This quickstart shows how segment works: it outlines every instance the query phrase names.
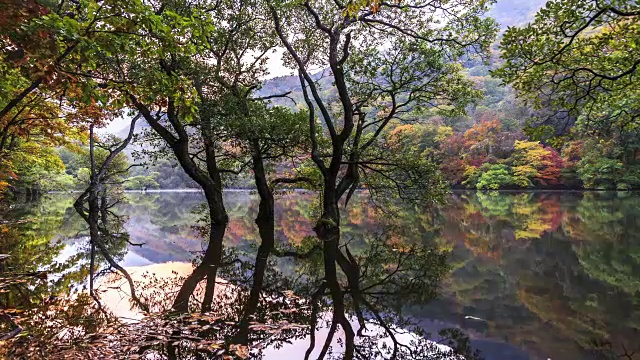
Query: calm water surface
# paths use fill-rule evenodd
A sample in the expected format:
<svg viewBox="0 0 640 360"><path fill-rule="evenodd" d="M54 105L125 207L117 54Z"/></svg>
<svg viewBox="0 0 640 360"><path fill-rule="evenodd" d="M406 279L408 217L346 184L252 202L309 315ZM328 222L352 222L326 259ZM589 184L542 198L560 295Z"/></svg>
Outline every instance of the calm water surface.
<svg viewBox="0 0 640 360"><path fill-rule="evenodd" d="M446 205L433 212L418 208L403 208L392 215L383 213L367 202L353 203L346 212L343 234L345 241L352 241L354 254L367 254L368 237L385 235L400 253L414 244L429 244L449 251L450 274L440 284L438 296L427 303L397 303L403 314L430 334L444 328L459 328L467 334L486 359L590 359L594 341L607 341L614 345L637 346L640 341L640 195L625 193L540 193L453 193ZM137 278L144 273L189 275L192 260L204 247L200 229L193 224L200 216L204 197L199 193L162 192L158 193L128 193L129 204L121 206L118 213L126 217L125 229L134 245L122 244L112 249L115 258ZM8 241L12 228L0 235L0 254L11 254L11 267L21 264L29 271L45 270L49 275L48 290L79 284L86 287L86 271L79 271L88 260L86 237L78 235L85 227L72 208L73 195L53 194L39 202L17 205L6 214L14 220L32 220L19 227L19 241ZM312 194L293 193L278 197L276 212L277 241L280 247L300 246L313 241L312 220L317 209ZM227 206L231 219L225 239L228 250L242 257L255 251L259 238L255 224L257 197L247 192L227 192ZM296 277L312 265L298 265L294 260L283 260L274 265L282 275ZM132 318L137 315L124 309L128 303L105 293L109 307ZM294 343L278 352L301 353ZM396 230L385 233L390 226Z"/></svg>

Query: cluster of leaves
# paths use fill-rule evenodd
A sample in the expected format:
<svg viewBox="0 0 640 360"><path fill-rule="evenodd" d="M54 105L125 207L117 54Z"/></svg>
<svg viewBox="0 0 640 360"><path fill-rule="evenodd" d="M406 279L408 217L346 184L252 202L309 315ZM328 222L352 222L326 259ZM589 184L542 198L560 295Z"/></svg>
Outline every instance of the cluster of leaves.
<svg viewBox="0 0 640 360"><path fill-rule="evenodd" d="M509 28L505 33L501 43L502 57L507 61L493 73L519 90L519 95L537 109L551 109L538 117L539 122L557 124L559 129L576 121L579 127L609 136L616 132L635 131L638 125L638 97L640 93L637 78L640 67L640 11L636 2L623 0L602 1L554 0L548 2L536 15L534 20L525 26Z"/></svg>
<svg viewBox="0 0 640 360"><path fill-rule="evenodd" d="M601 139L595 138L582 141L575 144L572 150L574 155L577 152L580 158L574 165L575 171L578 176L583 182L586 188L601 189L610 189L627 190L640 187L640 167L637 165L636 154L634 150L629 151L620 145L613 139Z"/></svg>
<svg viewBox="0 0 640 360"><path fill-rule="evenodd" d="M639 110L637 104L639 90L637 77L640 70L639 34L640 26L640 9L636 2L620 0L602 2L598 1L555 0L548 3L536 13L534 20L522 27L510 27L505 33L500 46L504 63L491 73L515 88L519 97L536 110L527 127L530 134L559 148L564 146L567 151L568 182L579 179L586 188L609 189L629 189L638 187L637 148ZM567 144L571 139L577 142Z"/></svg>
<svg viewBox="0 0 640 360"><path fill-rule="evenodd" d="M558 152L537 142L522 140L516 140L513 144L513 151L509 157L505 159L496 158L490 159L494 162L487 162L478 167L468 166L465 171L465 179L462 183L470 188L483 189L497 189L513 187L527 188L557 185L561 183L561 170L563 166L563 161Z"/></svg>
<svg viewBox="0 0 640 360"><path fill-rule="evenodd" d="M1 181L19 187L48 188L37 178L46 174L51 179L62 174L59 160L50 148L63 145L69 145L86 139L86 130L89 123L99 124L111 117L113 109L109 109L107 95L78 78L74 73L84 71L85 62L89 67L97 45L109 41L103 32L121 17L120 10L113 5L106 3L99 7L94 1L76 5L65 1L55 5L37 1L8 1L1 5L3 14L7 14L0 25L0 50L2 86L0 90L0 160L3 169ZM46 166L38 159L41 155L57 166Z"/></svg>

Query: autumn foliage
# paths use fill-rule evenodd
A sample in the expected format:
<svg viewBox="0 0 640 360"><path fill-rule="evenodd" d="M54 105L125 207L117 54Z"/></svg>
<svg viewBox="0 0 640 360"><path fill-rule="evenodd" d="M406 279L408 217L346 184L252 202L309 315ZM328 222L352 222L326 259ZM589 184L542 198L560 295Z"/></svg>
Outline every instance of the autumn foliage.
<svg viewBox="0 0 640 360"><path fill-rule="evenodd" d="M388 140L391 146L408 148L437 163L442 174L451 186L479 189L530 188L571 188L583 186L581 182L587 176L580 177L591 158L588 150L598 150L606 154L592 156L597 159L612 155L611 143L590 149L585 148L584 141L567 141L562 149L557 149L547 144L530 140L523 132L506 130L500 120L494 119L479 121L465 131L457 131L441 122L401 124L389 131ZM586 186L592 184L587 181ZM626 177L633 180L631 176Z"/></svg>

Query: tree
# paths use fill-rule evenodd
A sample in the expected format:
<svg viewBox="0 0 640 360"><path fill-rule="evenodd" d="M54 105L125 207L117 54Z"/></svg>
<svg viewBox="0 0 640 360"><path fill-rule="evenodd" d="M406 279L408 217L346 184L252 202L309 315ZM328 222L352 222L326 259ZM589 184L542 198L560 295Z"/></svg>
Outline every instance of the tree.
<svg viewBox="0 0 640 360"><path fill-rule="evenodd" d="M463 158L464 155L465 141L463 134L459 133L455 133L442 141L440 148L436 155L437 161L440 165L440 170L445 178L450 184L455 185L462 183L467 166L467 164Z"/></svg>
<svg viewBox="0 0 640 360"><path fill-rule="evenodd" d="M98 304L100 304L98 297L94 292L95 253L97 249L111 267L115 269L123 275L129 284L130 294L134 303L145 311L149 312L149 307L138 298L132 278L124 268L114 260L113 256L110 252L107 244L114 241L127 242L128 235L120 231L122 224L118 218L117 221L109 220L110 215L115 215L110 211L120 200L109 195L107 187L117 181L128 169L114 168L113 163L131 141L133 137L136 123L140 116L132 118L128 135L124 140L120 141L102 143L100 146L106 153L104 160L99 162L95 155L96 143L93 132L94 126L90 126L89 162L90 170L89 184L74 203L75 210L89 226L89 235L91 246L91 261L89 267L89 295L95 299Z"/></svg>
<svg viewBox="0 0 640 360"><path fill-rule="evenodd" d="M556 123L559 131L565 130L577 116L579 127L587 131L594 131L604 134L610 134L614 131L627 131L635 129L638 125L640 87L636 78L640 69L640 11L636 2L623 0L602 1L594 0L553 0L537 13L534 21L521 28L510 27L505 33L501 44L502 56L506 61L502 67L493 73L518 90L520 96L538 109L550 107L553 111L550 115L538 116L542 123Z"/></svg>
<svg viewBox="0 0 640 360"><path fill-rule="evenodd" d="M561 157L554 149L544 146L538 142L526 141L516 141L514 144L514 152L510 158L512 162L514 179L515 183L522 187L531 187L535 185L542 185L542 186L559 184L561 172L563 165Z"/></svg>
<svg viewBox="0 0 640 360"><path fill-rule="evenodd" d="M451 127L432 123L428 124L422 123L409 123L400 125L392 129L389 133L388 138L391 146L395 143L404 147L410 147L416 152L426 156L431 156L430 153L436 152L439 148L442 142L453 135L453 130Z"/></svg>
<svg viewBox="0 0 640 360"><path fill-rule="evenodd" d="M17 164L10 159L17 154L28 155L33 143L45 146L56 146L65 145L76 140L86 140L86 134L90 123L97 127L103 125L90 121L105 108L115 111L122 109L123 102L114 96L114 92L98 87L94 78L101 60L113 53L126 53L131 50L132 40L140 35L132 31L133 27L138 26L147 30L158 24L147 21L137 23L137 16L142 14L149 7L139 0L125 2L115 1L53 1L3 1L0 7L4 16L0 23L0 119L0 161L3 175L17 172L8 166ZM5 177L0 182L7 182Z"/></svg>
<svg viewBox="0 0 640 360"><path fill-rule="evenodd" d="M136 16L144 21L126 23L132 36L122 53L112 53L100 62L100 73L83 74L90 79L120 95L120 101L136 109L151 127L153 136L163 151L172 154L184 170L204 191L208 206L209 228L208 244L202 261L184 283L175 300L174 309L183 312L189 311L188 302L199 282L207 278L206 293L202 300L202 311L206 313L212 302L218 269L222 266L223 240L229 219L222 199L225 176L240 173L251 164L258 166L260 161L247 160L237 143L247 139L233 139L235 130L228 121L256 116L253 103L266 99L252 99L253 92L259 85L259 79L264 75L266 54L275 46L275 37L269 32L266 20L256 2L230 1L215 5L207 1L179 1L147 5L137 10ZM250 151L260 159L261 141L268 134L254 133L257 137L250 141ZM244 135L250 134L245 128Z"/></svg>
<svg viewBox="0 0 640 360"><path fill-rule="evenodd" d="M487 189L488 190L496 190L513 185L514 183L514 179L511 175L509 167L502 164L493 164L491 165L487 164L480 168L480 175L477 180L476 187L479 190Z"/></svg>
<svg viewBox="0 0 640 360"><path fill-rule="evenodd" d="M134 176L127 178L124 187L128 190L136 190L157 189L160 187L156 180L158 173L151 173L153 174L148 176L140 175Z"/></svg>
<svg viewBox="0 0 640 360"><path fill-rule="evenodd" d="M543 157L544 168L539 169L538 176L537 180L544 185L553 185L560 184L562 177L562 170L564 167L564 162L559 152L552 148L545 145L544 149L548 151Z"/></svg>
<svg viewBox="0 0 640 360"><path fill-rule="evenodd" d="M251 92L241 92L236 88L232 88L223 101L215 107L219 121L218 126L229 131L228 147L233 146L237 151L240 159L248 157L255 184L260 200L255 220L261 240L255 260L252 287L239 323L239 330L234 339L238 344L247 345L249 341L250 321L258 305L270 254L274 251L276 240L274 187L281 183L294 184L300 182L309 182L307 177L275 177L269 169L279 165L279 162L289 159L293 162L301 155L307 143L308 131L305 112L294 113L288 109L277 106L269 108L263 99L248 98Z"/></svg>
<svg viewBox="0 0 640 360"><path fill-rule="evenodd" d="M77 74L100 88L107 89L121 106L128 105L137 110L151 127L156 135L175 157L186 173L204 190L208 205L211 228L205 259L214 266L203 265L196 268L181 290L175 305L177 311L188 310L188 301L198 283L207 276L209 281L207 298L210 304L218 264L221 256L222 239L228 219L222 199L222 177L218 167L215 145L208 118L194 121L199 115L207 114L203 108L197 108L198 95L194 83L203 67L194 66L205 62L200 59L210 59L212 47L206 45L209 40L214 41L212 14L205 11L208 5L204 2L146 3L136 1L131 3L117 27L126 34L98 59L95 71Z"/></svg>
<svg viewBox="0 0 640 360"><path fill-rule="evenodd" d="M55 187L51 182L55 177L64 173L64 165L58 156L54 149L34 143L27 143L22 146L21 151L12 156L12 160L15 164L16 175L13 184L16 186L24 187L27 191L27 196L36 195L43 190L49 190Z"/></svg>
<svg viewBox="0 0 640 360"><path fill-rule="evenodd" d="M466 156L469 157L468 162L474 166L478 166L485 162L490 157L494 157L494 148L497 144L502 131L502 126L498 120L494 120L490 121L482 121L476 124L470 129L465 132L464 136L468 150Z"/></svg>
<svg viewBox="0 0 640 360"><path fill-rule="evenodd" d="M518 132L508 131L504 130L501 122L496 119L488 121L481 121L473 125L471 128L464 132L464 138L465 142L464 147L461 151L464 159L468 164L476 167L486 162L493 163L509 157L513 151L513 147L514 141L522 139L522 135Z"/></svg>
<svg viewBox="0 0 640 360"><path fill-rule="evenodd" d="M322 213L314 228L323 245L325 279L333 301L335 320L346 334L346 359L354 356L353 328L344 314L344 294L338 281L337 263L348 280L349 286L356 295L352 297L359 322L363 323L358 300L358 266L351 258L348 247L341 251L339 202L344 199L346 203L357 188L366 181L364 175L369 174L386 179L385 186L390 182L405 188L423 184L415 175L432 175L431 171L414 173L415 167L397 167L395 163L387 161L380 135L392 120L402 120L410 110L420 107L433 108L444 114L461 114L468 103L479 95L460 72L461 66L454 61L466 53L482 53L486 51L497 28L492 20L481 17L487 9L488 1L453 1L431 2L413 1L406 3L377 2L370 8L360 3L354 7L331 1L268 3L278 38L287 51L289 63L297 69L309 115L311 142L311 157L322 177ZM322 89L310 71L318 67L325 69L337 94L337 101L333 104L322 95ZM317 112L331 142L324 157L317 138L316 113ZM423 187L422 199L428 202L437 197L442 187Z"/></svg>
<svg viewBox="0 0 640 360"><path fill-rule="evenodd" d="M607 140L595 138L584 141L579 154L580 158L575 164L576 172L583 183L585 188L596 189L614 189L627 190L640 186L640 170L637 165L624 164L624 151L614 139Z"/></svg>

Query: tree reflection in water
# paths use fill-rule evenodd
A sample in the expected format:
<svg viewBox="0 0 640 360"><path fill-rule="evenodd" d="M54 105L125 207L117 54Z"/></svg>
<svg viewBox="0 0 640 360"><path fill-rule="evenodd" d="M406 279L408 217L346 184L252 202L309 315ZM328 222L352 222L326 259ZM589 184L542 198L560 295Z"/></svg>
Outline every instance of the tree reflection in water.
<svg viewBox="0 0 640 360"><path fill-rule="evenodd" d="M163 358L167 359L250 358L342 359L347 339L353 343L355 359L388 358L404 359L453 358L446 347L438 347L432 340L446 342L449 337L456 339L451 347L468 358L473 349L459 331L430 336L413 323L428 317L411 305L423 305L433 298L452 264L454 276L444 281L443 292L448 306L437 300L430 309L449 314L451 308L486 319L484 332L516 343L522 339L538 340L530 346L545 346L559 353L569 348L567 339L574 339L597 359L632 358L616 356L633 352L632 332L637 319L637 248L633 233L637 227L638 202L631 198L589 195L562 200L555 196L467 194L453 196L448 206L437 214L403 207L396 217L376 213L364 206L349 216L360 225L344 224L342 254L357 265L357 272L337 275L334 279L343 289L344 311L337 315L323 273L325 257L311 231L286 244L279 237L309 225L301 216L312 210L286 203L284 218L276 222L273 239L251 229L258 212L252 208L231 219L229 241L237 243L240 236L260 246L227 246L211 310L201 313L204 282L191 294L188 314L173 313L171 307L187 273L171 276L131 274L139 298L151 310L128 320L112 304L108 293L125 281L110 274L108 261L98 252L96 256L96 268L97 284L106 313L86 294L91 248L82 223L71 208L71 203L44 199L42 204L20 205L1 214L0 252L11 256L1 259L0 306L0 336L14 336L0 346L0 358ZM110 228L120 239L104 239L110 255L119 263L128 250L122 226ZM172 206L158 206L158 224L189 223L171 214ZM339 315L347 319L355 330L350 340L337 324ZM439 250L444 245L454 249L451 256ZM550 340L559 333L565 340ZM66 247L55 240L65 238ZM111 227L119 222L109 219Z"/></svg>
<svg viewBox="0 0 640 360"><path fill-rule="evenodd" d="M406 305L422 303L435 296L440 280L447 273L446 256L429 243L404 246L397 243L397 231L391 227L366 234L348 235L342 250L359 271L326 279L323 275L324 258L318 246L307 246L316 239L309 238L302 244L276 250L273 211L269 211L269 218L258 221L261 244L256 251L228 250L225 257L211 311L202 312L203 289L199 289L191 295L188 315L172 312L179 277L165 278L149 275L130 288L138 294L131 300L145 313L141 320L131 322L108 313L109 303L103 308L83 292L70 292L51 301L38 304L20 319L24 335L13 339L8 353L14 357L28 357L39 352L53 358L91 354L100 357L129 358L155 356L172 359L226 358L224 356L260 358L278 349L306 342L304 351L290 350L300 358L341 358L346 342L355 344L355 358L451 358L454 350L426 339L401 313ZM116 263L117 255L128 240L117 217L99 218L101 241L96 243L101 257L98 261L101 274L113 269L133 283L131 276ZM328 290L327 281L338 282L345 290L343 295L345 306L340 314L335 312L333 294ZM341 316L356 325L357 333L349 335L337 330L337 320ZM456 350L468 352L468 344L462 340ZM86 237L78 237L77 241L90 242ZM453 336L451 344L460 336ZM105 212L99 216L111 216Z"/></svg>
<svg viewBox="0 0 640 360"><path fill-rule="evenodd" d="M278 349L295 358L342 358L346 334L337 330L336 316L331 297L322 274L323 259L317 246L303 252L298 249L276 250L265 253L263 247L254 254L241 253L227 254L227 263L210 312L199 314L202 291L194 293L190 302L191 315L149 317L134 326L135 330L127 351L141 355L151 353L161 354L167 358L215 358L225 355L241 357L262 358ZM346 290L347 307L342 315L359 325L358 332L354 334L355 358L362 359L380 358L449 359L455 354L452 350L429 340L402 315L402 308L414 302L422 303L435 294L439 281L447 269L444 254L429 246L413 246L401 249L389 241L392 229L366 237L354 239L349 243L359 242L359 251L349 255L361 264L362 271L358 277L360 287L357 294L351 289ZM153 301L149 305L162 313L170 308L173 299L157 290L171 288L173 279L155 279L147 284L154 296L146 296L143 290L140 296ZM442 340L451 345L459 345L457 350L466 354L470 350L461 333L451 332L450 337ZM291 341L297 344L308 343L303 351L291 348ZM293 262L294 267L288 271L281 271L284 262ZM355 308L355 297L359 302L360 309ZM139 346L140 339L144 339L146 345ZM345 284L347 279L334 279ZM164 329L159 335L157 329Z"/></svg>

